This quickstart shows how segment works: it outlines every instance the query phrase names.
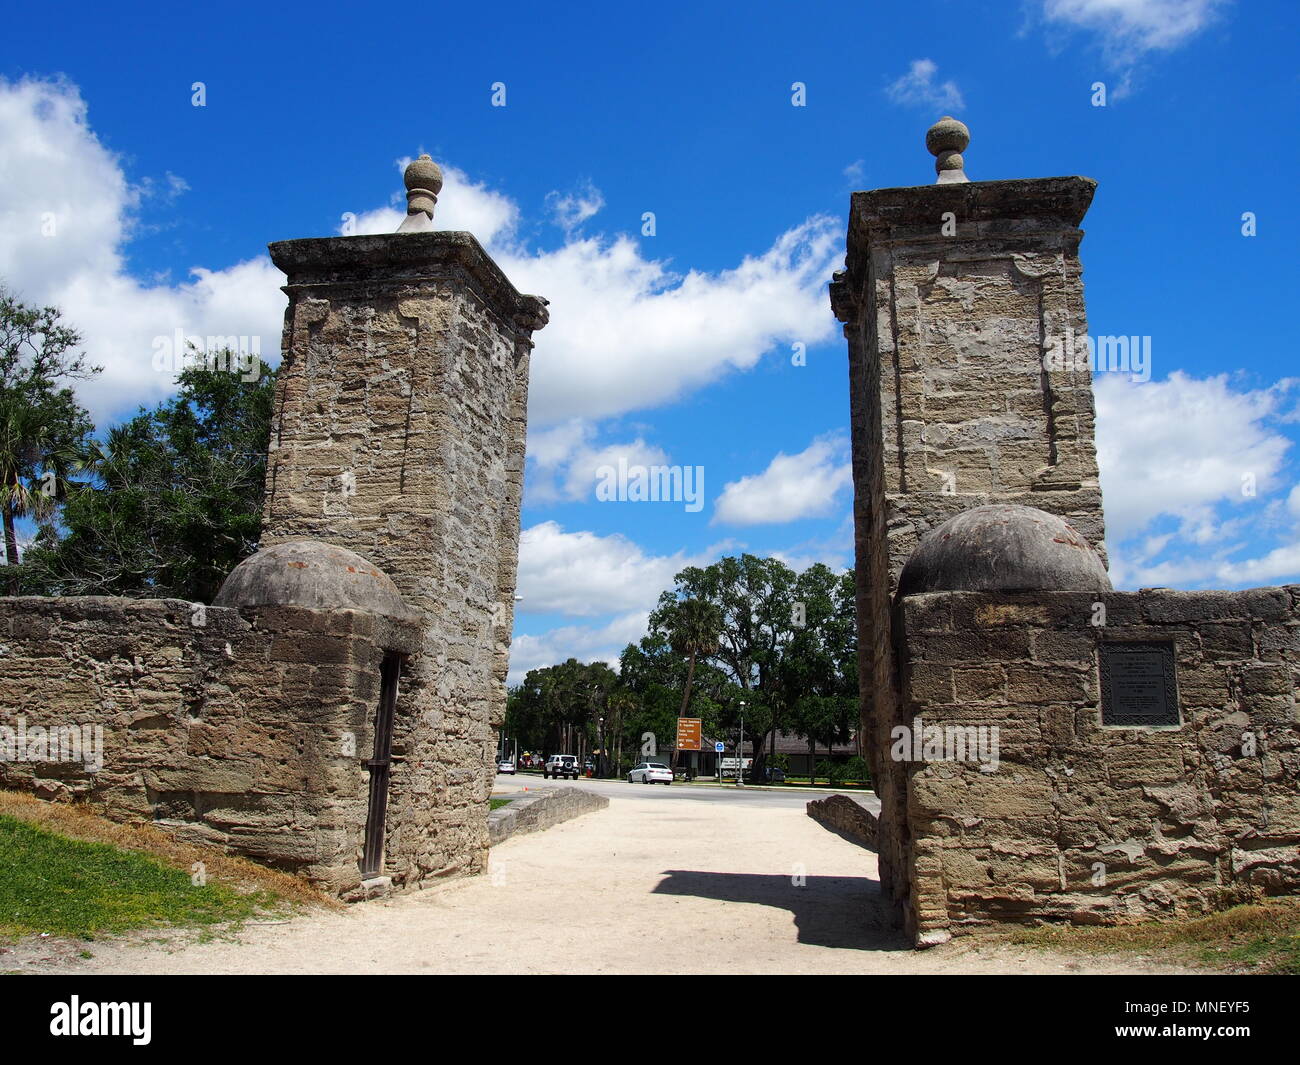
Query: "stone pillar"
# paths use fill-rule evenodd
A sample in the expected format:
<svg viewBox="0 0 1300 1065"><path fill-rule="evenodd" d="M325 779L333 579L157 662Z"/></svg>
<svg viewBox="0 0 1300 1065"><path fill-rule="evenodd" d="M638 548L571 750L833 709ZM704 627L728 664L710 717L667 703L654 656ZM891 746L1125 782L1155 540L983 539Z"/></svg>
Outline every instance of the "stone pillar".
<svg viewBox="0 0 1300 1065"><path fill-rule="evenodd" d="M287 308L268 464L262 546L298 539L322 540L355 551L384 570L425 621L423 644L402 676L403 698L414 699L407 732L396 736L387 833L404 836L389 852L418 855L391 873L412 882L430 874L481 868L486 856L486 803L492 776L493 729L502 723L519 538L531 334L548 321L544 299L519 294L471 234L432 231L431 218L442 175L426 155L407 168L408 218L395 234L295 240L270 244L272 260L287 276Z"/></svg>
<svg viewBox="0 0 1300 1065"><path fill-rule="evenodd" d="M899 894L902 785L886 754L898 704L890 610L899 572L922 534L959 512L988 503L1022 503L1062 516L1105 557L1103 517L1094 442L1094 414L1090 370L1075 357L1087 334L1078 246L1096 182L1081 177L969 182L961 155L970 139L964 125L946 117L926 137L940 177L936 184L853 193L844 268L831 283L831 303L848 339L855 504L860 672L864 734L882 803L881 870L886 893Z"/></svg>

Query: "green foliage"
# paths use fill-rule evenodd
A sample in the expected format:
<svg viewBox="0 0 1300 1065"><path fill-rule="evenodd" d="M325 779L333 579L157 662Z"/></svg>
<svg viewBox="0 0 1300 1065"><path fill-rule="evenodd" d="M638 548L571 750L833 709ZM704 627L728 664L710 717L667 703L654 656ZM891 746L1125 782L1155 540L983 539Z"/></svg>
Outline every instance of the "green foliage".
<svg viewBox="0 0 1300 1065"><path fill-rule="evenodd" d="M238 374L191 366L180 375L178 396L110 431L89 464L95 479L70 488L63 506L59 530L45 528L25 560L24 582L30 591L46 594L92 594L164 597L210 602L228 572L256 548L259 535L275 373L263 363L256 381L246 381Z"/></svg>
<svg viewBox="0 0 1300 1065"><path fill-rule="evenodd" d="M5 815L0 815L0 930L10 935L38 932L86 937L98 932L120 932L132 928L172 924L210 924L248 918L277 901L268 892L241 894L224 885L194 886L188 873L165 865L151 857L104 844L73 840Z"/></svg>
<svg viewBox="0 0 1300 1065"><path fill-rule="evenodd" d="M608 716L612 725L623 703L610 708L610 697L618 685L618 676L604 663L583 664L571 658L561 664L528 671L522 684L508 692L505 729L508 735L518 740L521 749L551 753L580 753L595 746L596 734L602 730L601 722Z"/></svg>
<svg viewBox="0 0 1300 1065"><path fill-rule="evenodd" d="M63 324L58 309L26 306L0 287L0 517L3 523L8 591L13 595L21 589L16 521L31 516L44 528L53 520L57 504L65 498L74 477L87 461L86 445L93 427L87 412L79 405L68 381L91 377L99 370L88 365L84 355L72 352L82 339L74 329Z"/></svg>
<svg viewBox="0 0 1300 1065"><path fill-rule="evenodd" d="M554 751L575 725L595 743L594 707L603 715L606 747L614 749L619 771L644 756L666 757L674 744L678 716L699 717L706 737L737 739L742 717L747 742L756 748L754 776L762 776L770 736L779 729L796 732L824 747L847 740L857 717L856 639L853 578L817 563L798 575L778 559L745 555L682 570L650 616L647 635L622 651L619 674L594 683L595 699L573 693L592 686L576 660L530 673L510 695L506 731L525 748Z"/></svg>
<svg viewBox="0 0 1300 1065"><path fill-rule="evenodd" d="M870 775L869 768L865 760L860 756L855 755L844 765L844 779L857 783L866 784L870 783Z"/></svg>

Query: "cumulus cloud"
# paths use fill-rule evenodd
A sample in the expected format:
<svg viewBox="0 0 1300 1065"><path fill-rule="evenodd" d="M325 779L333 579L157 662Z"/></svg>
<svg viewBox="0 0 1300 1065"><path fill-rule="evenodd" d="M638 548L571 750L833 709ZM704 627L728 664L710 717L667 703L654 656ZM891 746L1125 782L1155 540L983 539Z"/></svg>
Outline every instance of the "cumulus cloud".
<svg viewBox="0 0 1300 1065"><path fill-rule="evenodd" d="M621 651L630 643L636 643L646 632L648 612L640 611L619 616L605 624L561 626L540 634L515 636L512 642L507 684L520 684L529 670L556 664L572 657L584 662L605 662L617 671Z"/></svg>
<svg viewBox="0 0 1300 1065"><path fill-rule="evenodd" d="M575 231L585 222L596 215L604 206L605 201L599 190L591 183L587 182L578 190L562 194L557 191L550 192L545 200L556 223L568 235Z"/></svg>
<svg viewBox="0 0 1300 1065"><path fill-rule="evenodd" d="M1249 484L1259 496L1276 488L1291 441L1268 424L1269 417L1279 414L1295 382L1286 380L1268 389L1234 391L1225 374L1199 380L1176 370L1167 380L1136 383L1121 375L1099 375L1095 387L1098 422L1098 455L1104 493L1109 537L1121 540L1141 534L1159 515L1176 515L1192 527L1205 524L1207 514L1218 504L1242 504L1255 497L1242 491Z"/></svg>
<svg viewBox="0 0 1300 1065"><path fill-rule="evenodd" d="M25 303L58 305L68 323L82 331L90 361L104 368L102 375L81 387L82 397L100 423L140 405L155 402L174 391L174 373L154 369L155 338L173 336L176 330L196 336L244 336L266 356L278 352L283 309L282 276L264 256L218 270L194 266L186 282L174 285L145 283L129 275L122 251L133 233L135 212L144 198L173 199L184 192L184 180L167 173L160 182L130 185L116 156L104 147L89 127L86 105L76 87L63 80L0 81L0 233L0 277Z"/></svg>
<svg viewBox="0 0 1300 1065"><path fill-rule="evenodd" d="M552 322L537 338L529 418L536 425L558 424L572 418L596 419L666 404L729 373L748 369L778 343L798 340L810 344L829 338L834 330L823 287L840 253L842 224L825 216L810 219L778 236L769 248L724 271L673 273L666 263L645 257L641 243L625 235L572 238L553 250L531 250L519 240L520 208L507 197L443 163L445 181L434 218L437 228L473 231L519 288L549 298ZM141 199L157 188L161 199L181 195L183 180L167 176L133 187L119 159L96 137L77 87L65 81L0 81L0 224L7 239L0 247L0 275L28 302L55 303L85 335L87 351L105 372L82 388L83 399L101 424L174 392L173 374L154 370L153 341L174 334L257 337L262 355L275 362L283 316L282 276L264 254L221 268L193 264L183 284L146 283L130 275L125 258ZM404 207L399 193L379 208L342 213L340 233L392 232L401 223ZM590 220L600 210L600 193L587 188L552 199L551 208L563 226Z"/></svg>
<svg viewBox="0 0 1300 1065"><path fill-rule="evenodd" d="M1214 23L1227 5L1227 0L1042 0L1042 14L1050 29L1083 31L1091 34L1100 47L1103 62L1122 77L1110 93L1116 100L1128 94L1142 58L1153 52L1170 52L1180 47Z"/></svg>
<svg viewBox="0 0 1300 1065"><path fill-rule="evenodd" d="M954 81L937 82L937 64L930 58L912 60L908 71L886 87L886 94L893 102L907 106L922 106L941 111L950 112L962 110L965 105L960 90Z"/></svg>
<svg viewBox="0 0 1300 1065"><path fill-rule="evenodd" d="M1200 379L1175 371L1167 380L1138 383L1114 374L1096 379L1097 439L1113 578L1118 586L1237 586L1293 579L1300 574L1300 486L1290 485L1286 463L1292 442L1276 428L1293 417L1290 406L1298 382L1288 379L1262 389L1235 391L1227 374Z"/></svg>
<svg viewBox="0 0 1300 1065"><path fill-rule="evenodd" d="M1043 14L1048 21L1091 31L1099 35L1113 59L1128 62L1147 51L1170 51L1180 46L1211 24L1225 4L1225 0L1043 0Z"/></svg>
<svg viewBox="0 0 1300 1065"><path fill-rule="evenodd" d="M806 450L794 455L779 453L764 471L726 484L717 501L712 522L739 525L773 524L826 515L834 510L837 496L852 484L847 440L841 433L817 438Z"/></svg>
<svg viewBox="0 0 1300 1065"><path fill-rule="evenodd" d="M586 531L567 532L555 521L545 521L524 530L521 536L518 587L522 599L517 608L518 613L544 614L559 613L574 617L596 617L607 614L651 609L661 591L671 586L676 572L700 560L683 552L662 556L649 555L635 542L619 534L602 536Z"/></svg>
<svg viewBox="0 0 1300 1065"><path fill-rule="evenodd" d="M617 469L621 459L627 467L665 465L669 464L669 456L663 449L648 444L640 437L628 442L595 445L596 428L590 423L577 418L530 434L528 455L530 467L526 481L526 502L531 505L591 499L600 470L605 467Z"/></svg>

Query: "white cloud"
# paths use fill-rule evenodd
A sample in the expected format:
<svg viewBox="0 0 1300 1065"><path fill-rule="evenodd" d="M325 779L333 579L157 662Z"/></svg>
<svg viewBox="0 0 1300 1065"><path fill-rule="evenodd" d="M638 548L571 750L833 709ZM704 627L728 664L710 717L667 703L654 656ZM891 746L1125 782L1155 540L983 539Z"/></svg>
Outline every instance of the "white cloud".
<svg viewBox="0 0 1300 1065"><path fill-rule="evenodd" d="M1176 370L1167 380L1136 383L1121 375L1099 375L1095 384L1098 448L1109 540L1120 541L1142 534L1160 514L1180 517L1188 534L1205 541L1216 536L1218 504L1243 504L1275 488L1291 441L1265 424L1268 417L1278 415L1282 401L1295 383L1287 379L1268 389L1239 392L1231 388L1226 374L1199 380ZM1246 477L1253 477L1255 497L1242 493Z"/></svg>
<svg viewBox="0 0 1300 1065"><path fill-rule="evenodd" d="M546 202L557 225L568 235L576 231L583 223L596 215L604 206L605 202L602 194L589 180L582 188L564 195L554 190L547 195Z"/></svg>
<svg viewBox="0 0 1300 1065"><path fill-rule="evenodd" d="M603 467L617 468L621 458L628 467L667 465L670 457L662 449L648 444L640 437L628 442L594 446L595 427L581 419L572 419L556 426L530 433L528 456L530 464L526 480L526 500L529 505L592 499L599 470Z"/></svg>
<svg viewBox="0 0 1300 1065"><path fill-rule="evenodd" d="M834 434L816 439L805 451L792 456L780 452L762 473L744 477L725 486L716 503L713 522L746 525L789 522L804 518L824 516L834 510L837 495L852 484L847 442L842 435Z"/></svg>
<svg viewBox="0 0 1300 1065"><path fill-rule="evenodd" d="M1043 0L1043 12L1046 20L1092 31L1100 36L1112 59L1122 63L1130 62L1144 52L1173 50L1210 25L1225 4L1225 0Z"/></svg>
<svg viewBox="0 0 1300 1065"><path fill-rule="evenodd" d="M612 613L651 609L661 591L671 587L676 572L699 561L681 551L669 556L648 556L640 546L622 535L601 536L587 531L567 532L557 522L545 521L524 530L521 536L518 587L522 599L516 611L533 614L558 613L576 617L595 617Z"/></svg>
<svg viewBox="0 0 1300 1065"><path fill-rule="evenodd" d="M174 375L153 369L154 337L171 337L177 329L196 336L257 336L262 355L273 360L278 352L283 312L282 276L264 256L217 271L194 266L187 282L176 285L142 283L128 274L122 251L133 232L135 210L145 196L154 194L155 182L131 187L116 156L107 150L89 128L86 105L75 86L65 81L0 81L0 253L0 277L24 303L59 306L66 322L82 332L90 362L104 367L103 373L80 387L80 394L99 423L174 392ZM185 181L167 173L165 200L181 195Z"/></svg>
<svg viewBox="0 0 1300 1065"><path fill-rule="evenodd" d="M1110 87L1109 94L1114 101L1130 94L1144 57L1153 52L1169 52L1179 48L1214 22L1229 0L1042 0L1042 13L1049 28L1091 32L1099 44L1102 61L1120 76L1119 83Z"/></svg>
<svg viewBox="0 0 1300 1065"><path fill-rule="evenodd" d="M627 236L574 238L555 250L530 251L518 240L519 210L514 202L443 163L445 183L436 209L435 226L474 232L520 289L549 298L552 323L537 337L529 418L536 427L577 418L594 419L668 403L733 371L750 369L771 347L783 341L820 342L834 332L824 286L841 253L842 223L827 217L816 217L781 234L768 249L723 272L674 274L665 262L646 258L641 244ZM262 355L274 363L284 316L283 277L263 254L220 270L194 265L185 284L144 283L129 274L124 257L145 188L130 186L119 159L104 147L88 123L86 105L75 86L65 81L0 82L0 274L26 302L53 303L85 334L87 351L106 371L80 391L99 423L163 398L174 390L173 376L153 370L152 341L181 329L188 334L259 337ZM400 194L378 209L355 212L348 232L392 232L399 226L404 211ZM571 223L592 218L599 207L599 194L571 193L560 215ZM46 212L54 217L56 237L41 235ZM163 176L171 195L181 195L181 180Z"/></svg>
<svg viewBox="0 0 1300 1065"><path fill-rule="evenodd" d="M895 103L910 106L923 106L945 112L961 111L965 106L960 90L953 80L936 83L937 65L932 59L922 58L911 61L908 72L891 83L885 90L888 97Z"/></svg>
<svg viewBox="0 0 1300 1065"><path fill-rule="evenodd" d="M544 296L549 302L550 324L535 337L530 390L530 424L539 428L577 419L591 420L664 405L735 370L748 370L778 342L798 340L810 345L831 338L834 326L824 285L842 255L842 222L819 215L781 234L762 255L748 256L731 271L673 273L665 262L644 258L642 245L628 235L575 237L574 230L604 207L600 192L590 185L567 195L552 192L546 201L558 225L565 231L566 243L554 250L530 250L518 240L518 209L510 200L472 181L455 168L441 163L445 179L433 220L436 229L465 229L474 233L519 290ZM352 233L393 232L405 215L398 196L391 205L357 215Z"/></svg>
<svg viewBox="0 0 1300 1065"><path fill-rule="evenodd" d="M691 270L683 278L672 274L664 263L643 258L641 246L628 236L577 239L556 250L531 254L514 249L492 249L503 268L522 291L538 293L550 300L550 324L536 336L530 397L530 421L543 426L576 417L595 419L664 405L735 370L748 370L777 342L796 339L810 345L831 338L833 325L824 285L842 251L841 223L821 215L785 232L763 255L746 257L738 267L712 274Z"/></svg>
<svg viewBox="0 0 1300 1065"><path fill-rule="evenodd" d="M556 664L572 657L586 663L604 661L617 671L621 653L628 643L637 643L646 632L648 612L638 611L619 616L604 625L559 627L537 635L521 635L514 637L510 651L510 665L507 682L512 685L521 683L529 670Z"/></svg>
<svg viewBox="0 0 1300 1065"><path fill-rule="evenodd" d="M1117 375L1101 375L1095 381L1098 445L1113 579L1117 587L1164 586L1243 586L1298 579L1300 568L1300 486L1285 485L1285 462L1292 442L1272 427L1291 418L1286 403L1297 383L1289 378L1265 389L1234 391L1226 374L1199 380L1177 371L1165 381L1138 383ZM1159 520L1166 528L1150 530Z"/></svg>

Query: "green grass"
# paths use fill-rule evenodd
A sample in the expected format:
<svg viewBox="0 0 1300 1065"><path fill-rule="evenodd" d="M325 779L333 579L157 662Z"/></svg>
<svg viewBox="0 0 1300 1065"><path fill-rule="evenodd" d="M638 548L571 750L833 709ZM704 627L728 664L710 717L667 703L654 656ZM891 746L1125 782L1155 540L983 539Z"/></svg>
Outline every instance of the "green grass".
<svg viewBox="0 0 1300 1065"><path fill-rule="evenodd" d="M105 844L69 838L0 813L0 934L19 935L34 933L91 938L96 934L163 925L209 925L242 920L277 905L279 898L267 890L242 893L222 884L193 885L189 874L146 855Z"/></svg>
<svg viewBox="0 0 1300 1065"><path fill-rule="evenodd" d="M1131 952L1156 953L1202 965L1267 974L1300 975L1300 900L1272 898L1236 906L1201 917L1114 927L1040 927L1015 930L1010 937L1016 942L1088 952Z"/></svg>
<svg viewBox="0 0 1300 1065"><path fill-rule="evenodd" d="M504 806L511 802L512 800L508 798L490 798L490 811L495 810Z"/></svg>

